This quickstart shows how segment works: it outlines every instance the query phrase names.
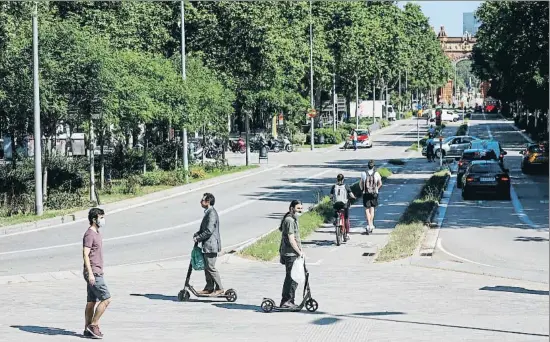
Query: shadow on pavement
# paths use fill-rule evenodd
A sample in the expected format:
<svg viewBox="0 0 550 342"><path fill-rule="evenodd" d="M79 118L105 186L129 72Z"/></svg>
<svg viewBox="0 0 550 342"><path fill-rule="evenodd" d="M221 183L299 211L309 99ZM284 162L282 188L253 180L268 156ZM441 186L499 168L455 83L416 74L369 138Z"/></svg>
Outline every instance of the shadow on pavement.
<svg viewBox="0 0 550 342"><path fill-rule="evenodd" d="M324 318L320 318L313 321L312 324L319 325L328 325L336 323L339 321L341 321L341 319L336 317L322 317Z"/></svg>
<svg viewBox="0 0 550 342"><path fill-rule="evenodd" d="M335 242L331 240L308 240L306 241L302 241L302 245L312 245L320 247L329 246L335 245ZM330 233L334 234L334 232L332 232Z"/></svg>
<svg viewBox="0 0 550 342"><path fill-rule="evenodd" d="M514 242L515 241L528 242L548 242L549 240L548 238L536 237L531 237L522 236L515 238Z"/></svg>
<svg viewBox="0 0 550 342"><path fill-rule="evenodd" d="M356 313L351 315L362 316L380 316L395 315L399 315L406 314L403 312L399 312L386 311L382 312L372 312Z"/></svg>
<svg viewBox="0 0 550 342"><path fill-rule="evenodd" d="M161 300L168 301L179 302L178 297L176 296L169 296L161 294L130 294L130 296L143 297L147 298L151 300ZM212 297L211 300L207 300L191 298L186 301L189 302L194 303L192 302L201 303L211 303L215 301L217 299L221 299L218 297ZM224 300L226 299L222 298L220 298Z"/></svg>
<svg viewBox="0 0 550 342"><path fill-rule="evenodd" d="M22 331L32 333L44 335L57 336L55 335L72 336L84 338L86 337L73 331L69 331L61 328L57 328L27 325L23 326L15 325L10 326L10 327L18 329Z"/></svg>
<svg viewBox="0 0 550 342"><path fill-rule="evenodd" d="M178 300L177 296L170 296L159 294L130 294L130 296L144 297L153 300L161 300L178 302Z"/></svg>
<svg viewBox="0 0 550 342"><path fill-rule="evenodd" d="M506 286L498 286L490 287L487 286L480 288L480 290L491 291L500 292L504 292L521 293L528 294L543 295L547 296L549 295L549 291L539 290L531 290L520 287Z"/></svg>
<svg viewBox="0 0 550 342"><path fill-rule="evenodd" d="M372 317L367 316L369 315L358 313L360 314L346 315L336 315L339 316L368 319L371 320L389 322L410 324L421 325L433 326L458 329L464 329L480 331L492 332L496 332L500 333L521 335L532 336L537 336L546 337L550 335L546 334L542 334L525 332L517 331L505 330L486 328L465 326L448 324L438 323L424 322L408 320L402 320L386 318Z"/></svg>
<svg viewBox="0 0 550 342"><path fill-rule="evenodd" d="M239 310L248 311L261 312L262 310L260 306L254 305L243 304L233 303L216 303L211 305L220 308L232 310Z"/></svg>

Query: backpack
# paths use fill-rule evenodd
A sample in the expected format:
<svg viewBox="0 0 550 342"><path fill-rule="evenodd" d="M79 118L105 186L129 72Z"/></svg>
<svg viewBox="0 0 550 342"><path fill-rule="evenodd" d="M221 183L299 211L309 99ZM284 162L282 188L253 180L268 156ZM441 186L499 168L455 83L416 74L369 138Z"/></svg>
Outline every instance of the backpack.
<svg viewBox="0 0 550 342"><path fill-rule="evenodd" d="M377 171L373 169L373 173L369 175L369 172L365 172L366 178L365 176L364 184L364 188L363 192L367 194L375 194L376 192L377 186L375 176Z"/></svg>
<svg viewBox="0 0 550 342"><path fill-rule="evenodd" d="M340 185L336 184L334 187L334 203L340 202L347 203L348 201L348 193L344 184Z"/></svg>

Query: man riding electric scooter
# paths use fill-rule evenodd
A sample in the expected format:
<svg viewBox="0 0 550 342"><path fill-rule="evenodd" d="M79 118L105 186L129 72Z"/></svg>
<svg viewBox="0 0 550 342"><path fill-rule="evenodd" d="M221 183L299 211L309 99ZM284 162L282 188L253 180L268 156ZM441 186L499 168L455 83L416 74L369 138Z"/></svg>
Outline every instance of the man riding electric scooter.
<svg viewBox="0 0 550 342"><path fill-rule="evenodd" d="M349 223L349 218L350 198L355 199L356 198L348 185L344 183L344 174L337 174L337 183L332 186L330 194L333 204L333 208L335 209L334 218L334 222L336 226L338 223L338 212L343 209L344 211L345 230L344 241L349 240L349 232L350 228Z"/></svg>
<svg viewBox="0 0 550 342"><path fill-rule="evenodd" d="M295 298L295 292L298 284L292 279L291 274L292 267L296 259L303 255L299 230L298 217L302 214L303 208L301 201L297 200L294 200L290 203L289 210L282 219L279 229L282 233L279 251L280 251L280 262L285 265L286 270L286 274L283 286L282 295L280 306L292 309L297 307L294 302Z"/></svg>

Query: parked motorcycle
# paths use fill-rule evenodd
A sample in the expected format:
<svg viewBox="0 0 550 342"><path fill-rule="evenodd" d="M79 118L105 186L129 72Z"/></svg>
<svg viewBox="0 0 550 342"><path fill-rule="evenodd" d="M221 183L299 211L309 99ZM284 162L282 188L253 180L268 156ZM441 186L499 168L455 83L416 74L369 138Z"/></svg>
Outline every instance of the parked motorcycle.
<svg viewBox="0 0 550 342"><path fill-rule="evenodd" d="M280 151L280 145L279 141L275 139L273 137L267 142L267 146L269 150L275 152L275 153L279 153Z"/></svg>
<svg viewBox="0 0 550 342"><path fill-rule="evenodd" d="M246 151L246 145L245 141L241 138L240 138L236 141L230 141L230 147L232 152L235 153L239 152L243 155Z"/></svg>
<svg viewBox="0 0 550 342"><path fill-rule="evenodd" d="M293 152L293 146L289 139L286 137L282 137L280 141L282 146L285 151L289 152Z"/></svg>

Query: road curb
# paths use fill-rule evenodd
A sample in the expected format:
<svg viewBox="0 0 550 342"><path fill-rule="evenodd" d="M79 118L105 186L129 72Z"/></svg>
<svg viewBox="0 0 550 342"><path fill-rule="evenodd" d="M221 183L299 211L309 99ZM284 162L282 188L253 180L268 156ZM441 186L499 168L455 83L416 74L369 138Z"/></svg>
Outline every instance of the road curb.
<svg viewBox="0 0 550 342"><path fill-rule="evenodd" d="M127 199L98 206L105 209L109 215L149 204L180 196L214 186L230 183L234 181L277 169L285 166L285 164L279 164L272 167L267 166L261 170L254 169L212 178L186 185L183 185L137 197ZM41 230L60 227L80 222L87 222L88 209L48 219L8 226L0 227L0 238L20 233L36 230ZM227 176L224 180L219 178Z"/></svg>
<svg viewBox="0 0 550 342"><path fill-rule="evenodd" d="M450 182L452 175L448 175L445 182L444 186L441 190L440 194L440 198L436 206L432 210L430 216L429 222L425 225L427 228L424 233L424 235L419 246L413 255L413 257L431 257L435 250L442 222L437 222L434 227L434 217L439 211L441 207L440 205L445 196L446 193L452 192L450 187L454 187L454 182Z"/></svg>

